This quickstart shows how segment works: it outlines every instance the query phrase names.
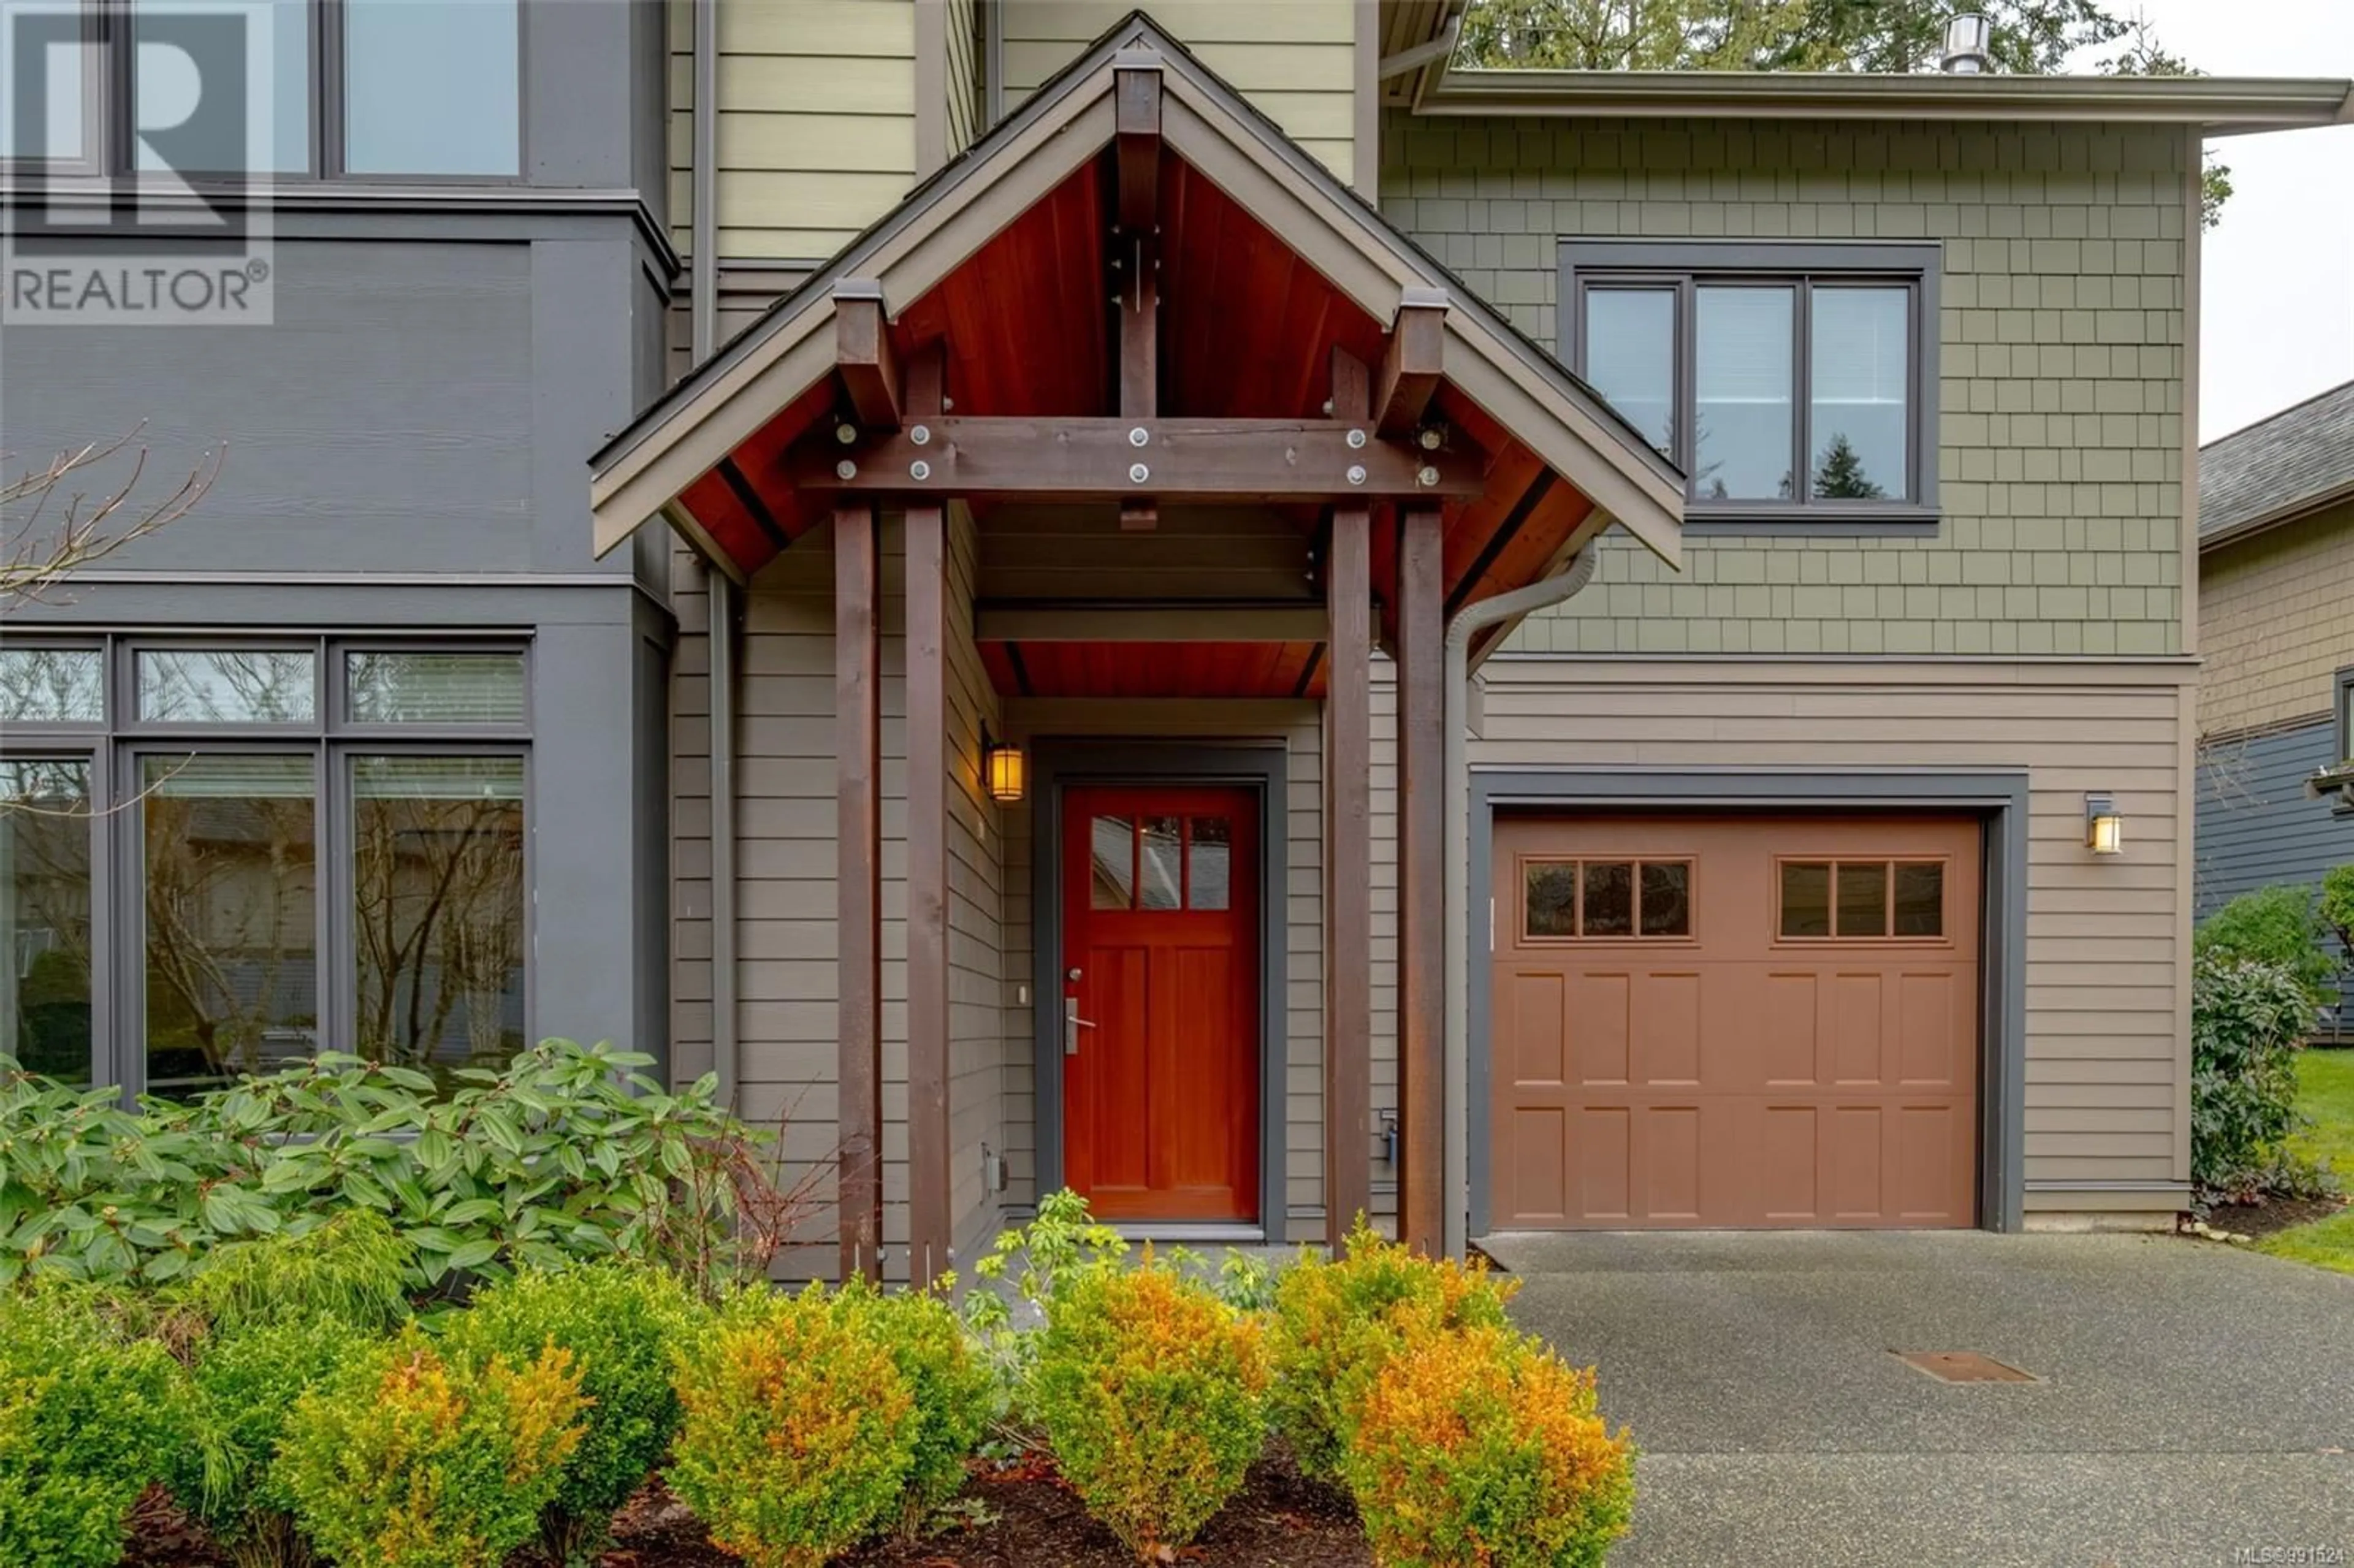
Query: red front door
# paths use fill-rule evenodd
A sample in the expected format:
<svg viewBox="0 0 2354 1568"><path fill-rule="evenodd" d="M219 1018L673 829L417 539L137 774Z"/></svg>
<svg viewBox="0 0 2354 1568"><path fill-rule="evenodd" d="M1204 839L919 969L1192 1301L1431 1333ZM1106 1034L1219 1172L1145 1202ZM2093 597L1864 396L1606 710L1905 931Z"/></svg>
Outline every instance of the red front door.
<svg viewBox="0 0 2354 1568"><path fill-rule="evenodd" d="M1102 787L1068 789L1063 806L1065 1181L1104 1219L1245 1223L1257 1218L1259 1117L1257 805L1251 790L1219 787Z"/></svg>

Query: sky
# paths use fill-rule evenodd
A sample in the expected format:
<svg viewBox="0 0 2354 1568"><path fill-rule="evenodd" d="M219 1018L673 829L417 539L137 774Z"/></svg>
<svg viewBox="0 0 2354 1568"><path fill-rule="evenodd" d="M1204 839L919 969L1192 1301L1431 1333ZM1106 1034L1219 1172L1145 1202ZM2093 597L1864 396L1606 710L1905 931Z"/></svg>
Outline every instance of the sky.
<svg viewBox="0 0 2354 1568"><path fill-rule="evenodd" d="M2206 233L2202 249L2200 440L2208 442L2354 377L2354 125L2211 140L2209 145L2230 168L2235 194L2223 207L2220 227ZM2354 0L2140 0L2115 7L2121 16L2138 8L2160 43L2211 76L2354 77ZM2072 69L2092 69L2089 58L2070 62Z"/></svg>

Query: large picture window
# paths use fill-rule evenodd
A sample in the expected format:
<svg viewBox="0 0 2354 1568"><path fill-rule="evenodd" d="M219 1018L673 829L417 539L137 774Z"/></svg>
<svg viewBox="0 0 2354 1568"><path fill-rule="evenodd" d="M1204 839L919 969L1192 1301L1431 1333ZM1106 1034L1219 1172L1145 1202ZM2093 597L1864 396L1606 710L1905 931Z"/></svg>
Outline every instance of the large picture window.
<svg viewBox="0 0 2354 1568"><path fill-rule="evenodd" d="M19 58L41 73L43 112L21 123L0 91L0 160L35 161L77 173L123 175L320 176L330 178L514 179L522 175L522 0L0 0L0 83L16 83ZM243 21L246 111L243 128L222 132L218 149L175 142L169 167L142 128L178 126L206 89L191 62L217 46L223 16Z"/></svg>
<svg viewBox="0 0 2354 1568"><path fill-rule="evenodd" d="M1563 245L1564 348L1569 362L1639 433L1690 476L1690 520L1696 524L1935 525L1937 247L1571 241Z"/></svg>
<svg viewBox="0 0 2354 1568"><path fill-rule="evenodd" d="M526 652L521 648L302 640L201 642L121 637L0 651L0 1050L47 1074L168 1096L189 1094L331 1047L447 1075L503 1061L527 1039L529 758Z"/></svg>

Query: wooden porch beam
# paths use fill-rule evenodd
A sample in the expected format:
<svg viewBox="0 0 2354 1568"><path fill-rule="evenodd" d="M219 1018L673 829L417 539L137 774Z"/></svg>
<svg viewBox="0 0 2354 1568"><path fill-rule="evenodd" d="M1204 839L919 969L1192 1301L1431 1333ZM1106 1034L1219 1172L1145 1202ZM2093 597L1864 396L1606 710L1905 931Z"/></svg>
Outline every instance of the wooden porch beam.
<svg viewBox="0 0 2354 1568"><path fill-rule="evenodd" d="M1316 603L1113 602L1034 600L981 600L974 609L976 641L1174 643L1179 642L1316 642L1327 640L1329 619L1325 607Z"/></svg>
<svg viewBox="0 0 2354 1568"><path fill-rule="evenodd" d="M1465 498L1480 493L1485 482L1478 454L1460 451L1425 452L1405 443L1367 438L1363 420L1044 418L950 416L926 421L924 442L908 430L842 447L830 431L797 444L786 460L782 482L807 493L912 498L928 494L1010 498L1187 501L1321 502Z"/></svg>
<svg viewBox="0 0 2354 1568"><path fill-rule="evenodd" d="M1144 50L1124 51L1114 59L1116 159L1118 181L1117 214L1120 228L1149 238L1157 228L1161 145L1161 70L1159 54Z"/></svg>
<svg viewBox="0 0 2354 1568"><path fill-rule="evenodd" d="M1373 416L1378 434L1385 440L1411 440L1421 425L1442 376L1447 296L1441 290L1409 288L1394 318L1373 392Z"/></svg>
<svg viewBox="0 0 2354 1568"><path fill-rule="evenodd" d="M833 286L836 318L837 369L857 423L868 430L896 430L902 423L902 376L889 338L881 284L869 280L843 279Z"/></svg>
<svg viewBox="0 0 2354 1568"><path fill-rule="evenodd" d="M1324 580L1331 630L1326 705L1326 986L1323 1092L1326 1108L1324 1183L1329 1242L1337 1251L1357 1215L1370 1207L1372 980L1371 969L1371 697L1372 606L1370 577L1371 512L1363 505L1335 508Z"/></svg>
<svg viewBox="0 0 2354 1568"><path fill-rule="evenodd" d="M834 516L837 797L838 1064L838 1188L840 1277L881 1279L882 1191L880 891L881 658L878 528L873 504L862 503L837 507Z"/></svg>
<svg viewBox="0 0 2354 1568"><path fill-rule="evenodd" d="M910 504L906 511L906 634L907 912L907 1039L910 1278L920 1288L949 1268L953 1245L949 1088L948 801L950 759L945 657L948 637L948 542L944 505ZM917 421L937 417L942 401L942 351L936 343L908 364L907 415Z"/></svg>
<svg viewBox="0 0 2354 1568"><path fill-rule="evenodd" d="M1443 1251L1443 1204L1457 1200L1445 1192L1443 1166L1444 899L1443 539L1440 514L1435 507L1401 508L1397 556L1398 726L1398 869L1399 1236L1408 1246L1434 1258Z"/></svg>

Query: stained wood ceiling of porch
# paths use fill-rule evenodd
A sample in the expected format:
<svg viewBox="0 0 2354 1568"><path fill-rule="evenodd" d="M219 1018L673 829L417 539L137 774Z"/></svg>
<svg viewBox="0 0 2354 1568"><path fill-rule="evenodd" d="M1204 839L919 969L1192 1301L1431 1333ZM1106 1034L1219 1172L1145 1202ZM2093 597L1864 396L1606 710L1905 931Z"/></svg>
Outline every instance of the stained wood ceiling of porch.
<svg viewBox="0 0 2354 1568"><path fill-rule="evenodd" d="M958 417L1092 417L1119 415L1119 344L1113 295L1133 264L1132 242L1116 231L1114 153L1108 147L917 299L892 304L891 339L903 365L933 343L944 344L944 388ZM1336 348L1372 366L1382 363L1387 324L1370 316L1217 186L1172 152L1161 155L1159 418L1321 419ZM980 546L979 599L986 603L1321 604L1319 562L1328 515L1320 506L1163 506L1152 530L1123 530L1115 506L973 501ZM1487 480L1481 493L1444 506L1444 559L1447 611L1537 577L1555 563L1592 503L1445 381L1430 405L1452 450L1475 455ZM1001 693L1041 696L1320 696L1321 643L985 641L981 657ZM786 479L788 449L839 414L841 388L829 378L784 408L682 498L721 547L750 571L831 518L831 498L798 493ZM1379 637L1394 636L1395 527L1387 504L1375 507L1371 568Z"/></svg>

